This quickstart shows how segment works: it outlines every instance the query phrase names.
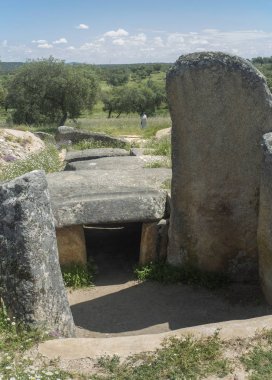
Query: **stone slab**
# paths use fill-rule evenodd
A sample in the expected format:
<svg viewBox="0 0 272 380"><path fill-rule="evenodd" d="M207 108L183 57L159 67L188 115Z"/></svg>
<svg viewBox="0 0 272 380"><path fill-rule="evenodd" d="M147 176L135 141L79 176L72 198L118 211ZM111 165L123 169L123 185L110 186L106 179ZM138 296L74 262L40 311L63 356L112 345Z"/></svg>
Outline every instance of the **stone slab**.
<svg viewBox="0 0 272 380"><path fill-rule="evenodd" d="M117 170L108 171L104 170L94 170L90 176L90 171L83 170L77 171L70 171L48 174L47 178L56 227L60 227L72 225L111 223L142 222L146 222L159 220L165 217L166 202L167 194L162 188L164 182L171 177L171 169L143 169L131 171Z"/></svg>
<svg viewBox="0 0 272 380"><path fill-rule="evenodd" d="M118 157L107 157L94 160L90 160L82 161L71 162L66 165L65 170L114 170L118 169L127 170L134 170L143 168L147 167L153 163L160 163L163 165L167 158L164 156L153 156L146 155L142 156L134 157L136 156Z"/></svg>
<svg viewBox="0 0 272 380"><path fill-rule="evenodd" d="M66 144L70 142L71 144L77 143L83 140L91 140L96 142L100 142L112 146L122 148L126 146L127 142L121 139L109 136L103 133L92 132L87 130L82 130L67 126L60 126L57 130L56 136L55 137L56 141L60 144Z"/></svg>
<svg viewBox="0 0 272 380"><path fill-rule="evenodd" d="M126 156L130 156L130 152L124 149L116 148L100 148L98 149L90 149L74 151L67 152L65 159L66 162L73 162L77 161L90 160L106 157Z"/></svg>
<svg viewBox="0 0 272 380"><path fill-rule="evenodd" d="M87 258L86 245L84 231L83 226L79 225L74 226L68 226L61 228L57 228L56 231L57 242L59 255L59 259L60 265L81 264L87 264Z"/></svg>
<svg viewBox="0 0 272 380"><path fill-rule="evenodd" d="M174 336L179 337L191 335L199 338L203 336L210 336L219 331L219 336L223 339L232 339L252 337L259 331L263 329L270 329L272 324L272 316L266 316L264 317L255 318L244 320L239 320L215 323L180 329L166 333L131 336L108 338L75 338L51 340L40 344L39 349L40 354L50 359L54 359L58 358L70 360L74 359L91 358L98 358L105 355L116 355L122 358L143 352L154 351L159 348L163 340Z"/></svg>

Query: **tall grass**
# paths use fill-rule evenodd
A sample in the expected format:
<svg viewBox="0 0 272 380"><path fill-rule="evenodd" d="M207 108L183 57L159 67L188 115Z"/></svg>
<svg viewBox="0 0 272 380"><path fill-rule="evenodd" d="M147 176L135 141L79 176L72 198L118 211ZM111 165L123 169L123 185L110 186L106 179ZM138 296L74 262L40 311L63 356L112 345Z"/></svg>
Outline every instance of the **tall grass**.
<svg viewBox="0 0 272 380"><path fill-rule="evenodd" d="M148 118L147 128L141 130L140 123L140 118L137 116L125 116L118 118L107 118L102 116L95 118L82 118L78 119L76 123L72 120L68 120L66 123L67 125L95 132L103 132L112 136L129 135L136 135L141 136L144 138L148 138L154 136L158 130L170 127L171 125L171 121L169 116L160 116L152 117Z"/></svg>

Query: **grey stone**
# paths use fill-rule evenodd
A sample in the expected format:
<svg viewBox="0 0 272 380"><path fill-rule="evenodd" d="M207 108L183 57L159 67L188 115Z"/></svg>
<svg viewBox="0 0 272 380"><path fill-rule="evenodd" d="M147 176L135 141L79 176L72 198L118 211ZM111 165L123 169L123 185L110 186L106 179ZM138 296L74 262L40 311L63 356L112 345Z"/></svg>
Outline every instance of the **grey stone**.
<svg viewBox="0 0 272 380"><path fill-rule="evenodd" d="M168 259L170 263L179 264L188 261L204 271L232 272L239 281L241 272L247 271L250 279L253 265L257 273L257 224L262 153L260 143L264 133L272 130L272 98L264 77L248 62L238 57L221 53L205 52L181 56L174 65L167 75L167 90L172 122L172 159L173 163L172 202ZM236 266L233 272L233 262Z"/></svg>
<svg viewBox="0 0 272 380"><path fill-rule="evenodd" d="M154 262L165 259L167 255L168 237L168 231L169 221L164 219L163 219L158 222L146 223L142 223L141 243L140 248L139 265L145 265L151 262Z"/></svg>
<svg viewBox="0 0 272 380"><path fill-rule="evenodd" d="M3 183L0 187L0 293L9 314L15 317L17 321L28 325L47 329L53 333L63 336L73 336L75 329L59 265L54 221L50 203L45 173L41 171L33 171L11 181Z"/></svg>
<svg viewBox="0 0 272 380"><path fill-rule="evenodd" d="M166 179L171 177L171 170L167 169L140 169L134 170L131 176L131 171L117 170L105 171L107 170L94 170L90 176L90 171L86 170L60 172L47 175L48 183L56 227L61 227L70 225L87 224L96 224L122 222L122 223L133 222L155 221L163 218L165 214L166 198L167 194L165 190L161 189L161 185Z"/></svg>
<svg viewBox="0 0 272 380"><path fill-rule="evenodd" d="M129 152L127 150L118 148L101 148L97 149L88 149L84 150L72 151L67 152L65 159L66 162L71 162L87 160L92 160L105 157L127 156L129 156Z"/></svg>
<svg viewBox="0 0 272 380"><path fill-rule="evenodd" d="M134 157L136 156L118 157L109 157L92 160L81 161L73 162L67 164L65 170L117 170L115 169L132 170L139 169L147 167L153 163L160 163L163 165L165 161L165 156L149 156L142 156Z"/></svg>
<svg viewBox="0 0 272 380"><path fill-rule="evenodd" d="M145 149L143 148L131 148L131 152L130 150L131 156L140 156L144 155L145 151Z"/></svg>
<svg viewBox="0 0 272 380"><path fill-rule="evenodd" d="M64 126L60 126L57 130L56 137L55 135L56 141L60 144L64 144L70 141L72 144L77 143L83 140L89 140L106 144L112 147L116 147L123 148L127 146L127 144L124 140L112 137L102 133L90 132L86 130L82 130L71 127Z"/></svg>
<svg viewBox="0 0 272 380"><path fill-rule="evenodd" d="M259 267L260 279L263 290L267 300L272 305L272 133L266 133L263 138L263 153L264 153L261 177L260 198L259 212L258 229L258 239L259 261Z"/></svg>

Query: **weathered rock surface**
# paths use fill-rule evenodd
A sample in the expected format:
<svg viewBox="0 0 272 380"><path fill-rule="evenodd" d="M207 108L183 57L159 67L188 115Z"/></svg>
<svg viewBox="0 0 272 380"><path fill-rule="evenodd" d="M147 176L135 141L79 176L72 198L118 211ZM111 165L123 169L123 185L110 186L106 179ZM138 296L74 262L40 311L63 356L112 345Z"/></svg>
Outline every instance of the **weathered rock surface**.
<svg viewBox="0 0 272 380"><path fill-rule="evenodd" d="M45 175L43 171L33 171L0 186L0 293L10 315L14 316L18 322L41 327L60 335L69 337L74 335L74 325L65 290L59 265L54 222Z"/></svg>
<svg viewBox="0 0 272 380"><path fill-rule="evenodd" d="M34 135L33 133L18 130L8 129L0 129L0 164L4 165L19 159L24 159L30 154L43 150L45 146L42 140Z"/></svg>
<svg viewBox="0 0 272 380"><path fill-rule="evenodd" d="M157 132L155 136L157 138L155 139L161 140L159 139L171 137L171 132L172 128L170 127L168 128L162 129Z"/></svg>
<svg viewBox="0 0 272 380"><path fill-rule="evenodd" d="M142 226L141 240L139 262L140 265L145 265L151 262L157 261L161 259L165 259L167 255L168 237L168 227L169 223L164 218L158 222L148 223L143 223Z"/></svg>
<svg viewBox="0 0 272 380"><path fill-rule="evenodd" d="M91 175L89 170L71 171L49 174L47 176L48 183L56 227L60 227L69 225L90 224L96 224L120 222L124 223L128 222L155 221L163 218L165 214L166 200L167 195L165 190L161 189L162 184L171 177L171 170L167 169L143 169L134 171L132 176L131 171L117 170L105 171L107 170L94 170Z"/></svg>
<svg viewBox="0 0 272 380"><path fill-rule="evenodd" d="M67 164L65 170L117 170L115 169L124 170L134 170L144 168L155 163L161 164L163 166L166 160L166 156L151 156L146 155L142 156L134 157L136 156L118 157L109 157L92 160L81 161L73 162Z"/></svg>
<svg viewBox="0 0 272 380"><path fill-rule="evenodd" d="M251 279L252 271L257 272L257 224L262 153L260 143L264 133L272 130L272 97L264 78L250 63L240 58L220 53L205 52L192 54L180 57L167 75L167 90L172 122L173 175L172 188L172 209L170 225L169 261L174 264L182 263L187 260L202 270L230 273L237 281L246 275Z"/></svg>
<svg viewBox="0 0 272 380"><path fill-rule="evenodd" d="M84 130L76 129L72 127L64 126L60 126L57 130L56 136L55 137L56 141L60 144L64 144L69 142L72 143L77 143L83 140L90 140L107 144L110 146L115 147L123 148L127 145L126 141L106 135L101 133L91 132Z"/></svg>
<svg viewBox="0 0 272 380"><path fill-rule="evenodd" d="M70 162L89 160L92 160L105 157L129 156L130 154L127 150L118 148L100 148L98 149L88 149L84 150L72 151L67 152L66 156L65 157L65 161L69 163Z"/></svg>
<svg viewBox="0 0 272 380"><path fill-rule="evenodd" d="M259 212L258 235L259 265L260 280L265 295L268 302L272 305L272 201L271 203L272 197L272 133L268 133L263 136L263 148L264 154L261 177L260 198Z"/></svg>

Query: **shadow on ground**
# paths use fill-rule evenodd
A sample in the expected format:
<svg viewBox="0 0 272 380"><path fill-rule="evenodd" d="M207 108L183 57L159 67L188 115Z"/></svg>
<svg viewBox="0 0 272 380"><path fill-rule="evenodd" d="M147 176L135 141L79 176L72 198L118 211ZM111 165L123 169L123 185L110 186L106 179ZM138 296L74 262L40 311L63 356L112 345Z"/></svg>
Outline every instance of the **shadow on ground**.
<svg viewBox="0 0 272 380"><path fill-rule="evenodd" d="M140 226L129 226L128 231L124 229L105 231L92 231L86 239L93 243L91 253L98 265L99 271L95 288L82 291L75 291L69 295L73 316L78 329L78 336L95 337L123 335L131 335L159 333L204 324L232 320L247 319L272 314L272 308L266 305L260 290L258 284L234 284L224 289L212 291L198 287L183 285L164 285L153 282L138 283L134 280L132 267L137 261L139 249Z"/></svg>

